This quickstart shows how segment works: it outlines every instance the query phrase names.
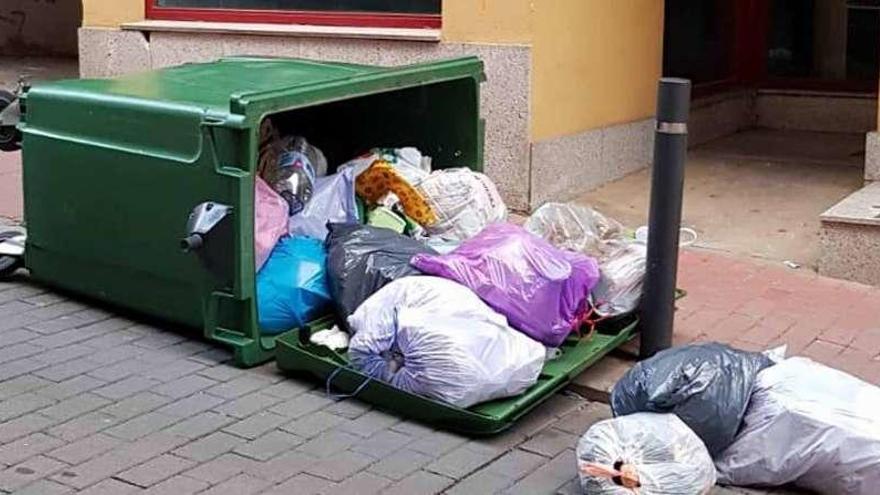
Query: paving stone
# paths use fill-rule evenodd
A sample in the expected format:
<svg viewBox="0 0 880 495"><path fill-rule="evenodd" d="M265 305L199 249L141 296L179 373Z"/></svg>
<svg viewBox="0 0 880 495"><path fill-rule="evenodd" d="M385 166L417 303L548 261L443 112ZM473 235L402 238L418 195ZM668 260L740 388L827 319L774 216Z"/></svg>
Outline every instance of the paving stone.
<svg viewBox="0 0 880 495"><path fill-rule="evenodd" d="M49 480L42 479L30 484L23 488L15 491L15 495L61 495L70 493L74 493L72 489L56 482Z"/></svg>
<svg viewBox="0 0 880 495"><path fill-rule="evenodd" d="M80 318L75 314L66 315L50 320L35 322L26 326L28 329L41 334L50 334L55 333L91 323L90 321L87 321Z"/></svg>
<svg viewBox="0 0 880 495"><path fill-rule="evenodd" d="M227 432L246 439L254 439L269 431L277 428L289 420L287 417L269 412L260 412L224 428L223 431Z"/></svg>
<svg viewBox="0 0 880 495"><path fill-rule="evenodd" d="M244 440L233 435L221 432L216 432L203 438L188 444L172 452L176 455L201 462L207 461L232 450L244 443Z"/></svg>
<svg viewBox="0 0 880 495"><path fill-rule="evenodd" d="M227 349L219 347L214 347L205 351L195 354L188 359L210 366L213 366L227 362L232 359L232 353Z"/></svg>
<svg viewBox="0 0 880 495"><path fill-rule="evenodd" d="M161 395L177 399L191 395L197 392L208 388L218 383L208 378L198 375L187 375L166 383L154 387L151 391Z"/></svg>
<svg viewBox="0 0 880 495"><path fill-rule="evenodd" d="M18 463L38 454L42 454L63 445L63 441L42 433L34 433L17 440L0 446L0 464L12 465Z"/></svg>
<svg viewBox="0 0 880 495"><path fill-rule="evenodd" d="M576 477L569 481L561 487L556 491L556 495L582 495L583 490L580 485L579 479Z"/></svg>
<svg viewBox="0 0 880 495"><path fill-rule="evenodd" d="M346 450L357 442L361 440L358 436L335 429L326 432L310 440L299 447L296 451L320 458L328 457Z"/></svg>
<svg viewBox="0 0 880 495"><path fill-rule="evenodd" d="M303 438L281 431L271 431L260 437L238 446L234 452L243 456L262 461L267 460L281 453L292 449L303 442Z"/></svg>
<svg viewBox="0 0 880 495"><path fill-rule="evenodd" d="M361 452L376 457L384 457L399 450L405 445L411 442L412 438L405 434L389 430L382 430L369 437L358 442L351 447L351 451Z"/></svg>
<svg viewBox="0 0 880 495"><path fill-rule="evenodd" d="M153 332L140 339L136 340L133 344L138 346L153 349L159 349L173 345L186 339L186 337L176 333L166 332L153 328Z"/></svg>
<svg viewBox="0 0 880 495"><path fill-rule="evenodd" d="M290 399L314 389L316 387L311 383L290 378L265 388L262 392L266 394L285 399Z"/></svg>
<svg viewBox="0 0 880 495"><path fill-rule="evenodd" d="M463 495L486 494L496 493L512 485L515 481L508 477L495 474L485 471L480 471L451 486L445 493L452 495Z"/></svg>
<svg viewBox="0 0 880 495"><path fill-rule="evenodd" d="M467 442L467 438L453 433L442 431L434 431L408 446L407 448L412 450L436 457L438 457Z"/></svg>
<svg viewBox="0 0 880 495"><path fill-rule="evenodd" d="M30 483L46 477L59 470L66 468L68 464L43 456L35 456L21 463L4 470L0 473L0 490L10 491L14 491Z"/></svg>
<svg viewBox="0 0 880 495"><path fill-rule="evenodd" d="M175 380L192 374L205 369L205 365L200 363L184 359L179 359L166 363L161 366L149 366L143 371L142 375L164 382ZM212 383L217 383L213 379Z"/></svg>
<svg viewBox="0 0 880 495"><path fill-rule="evenodd" d="M280 455L266 462L258 462L254 461L245 467L245 472L259 478L278 483L305 471L313 465L318 459L296 451L291 451Z"/></svg>
<svg viewBox="0 0 880 495"><path fill-rule="evenodd" d="M0 364L0 381L5 381L18 376L39 371L47 366L45 363L32 357L24 358ZM53 380L51 376L40 376L50 380Z"/></svg>
<svg viewBox="0 0 880 495"><path fill-rule="evenodd" d="M548 457L554 457L561 452L575 447L579 438L577 435L569 433L553 428L550 428L541 432L520 446L521 449Z"/></svg>
<svg viewBox="0 0 880 495"><path fill-rule="evenodd" d="M370 405L354 399L343 400L337 401L323 409L326 412L354 420L372 409Z"/></svg>
<svg viewBox="0 0 880 495"><path fill-rule="evenodd" d="M114 448L120 444L122 440L100 433L98 433L65 445L49 452L46 455L72 465L77 465Z"/></svg>
<svg viewBox="0 0 880 495"><path fill-rule="evenodd" d="M42 347L34 345L27 342L22 342L6 347L0 348L0 363L3 363L16 360L21 358L38 354L46 350ZM38 356L36 359L40 360Z"/></svg>
<svg viewBox="0 0 880 495"><path fill-rule="evenodd" d="M24 342L32 344L33 341L41 335L36 332L23 328L10 328L2 330L3 340L4 345L9 346Z"/></svg>
<svg viewBox="0 0 880 495"><path fill-rule="evenodd" d="M44 381L44 383L51 385L40 388L36 391L39 395L60 401L92 390L106 384L106 382L84 375L80 375L58 383Z"/></svg>
<svg viewBox="0 0 880 495"><path fill-rule="evenodd" d="M69 379L82 374L91 372L102 366L99 364L86 359L70 361L55 365L47 366L46 363L41 363L42 369L35 371L36 375L52 381L59 382ZM107 380L115 379L115 375L104 378Z"/></svg>
<svg viewBox="0 0 880 495"><path fill-rule="evenodd" d="M158 381L138 376L132 376L127 378L103 387L96 389L91 393L110 399L118 400L138 393L149 389L159 383Z"/></svg>
<svg viewBox="0 0 880 495"><path fill-rule="evenodd" d="M171 450L179 446L185 439L159 433L117 447L86 462L70 468L53 477L52 480L80 489L89 486Z"/></svg>
<svg viewBox="0 0 880 495"><path fill-rule="evenodd" d="M366 472L361 472L328 489L323 492L329 495L333 494L346 495L372 495L383 492L383 489L392 482L388 479Z"/></svg>
<svg viewBox="0 0 880 495"><path fill-rule="evenodd" d="M281 401L283 399L260 392L255 392L243 396L219 406L215 410L221 413L240 419L244 418L262 410L267 409Z"/></svg>
<svg viewBox="0 0 880 495"><path fill-rule="evenodd" d="M138 375L145 376L151 367L149 363L144 362L139 359L126 359L108 364L102 363L87 372L90 376L110 382L128 377L132 375Z"/></svg>
<svg viewBox="0 0 880 495"><path fill-rule="evenodd" d="M360 416L355 420L341 424L340 429L363 437L369 437L381 430L389 428L400 421L399 417L374 409Z"/></svg>
<svg viewBox="0 0 880 495"><path fill-rule="evenodd" d="M558 422L554 424L554 427L565 432L578 436L582 435L594 424L598 422L612 417L610 407L604 404L591 403L585 407L580 408L564 416Z"/></svg>
<svg viewBox="0 0 880 495"><path fill-rule="evenodd" d="M454 480L432 473L424 471L418 471L399 481L383 492L387 495L432 495L440 493L454 483Z"/></svg>
<svg viewBox="0 0 880 495"><path fill-rule="evenodd" d="M131 375L130 368L132 364L127 362L132 362L140 367L143 363L139 359L146 350L129 344L123 344L109 349L101 349L86 358L89 361L99 365L92 374L99 375L105 375L101 377L109 382ZM125 373L114 378L111 374L124 368ZM117 335L114 333L101 336L101 338L108 338ZM146 371L143 367L141 371ZM112 366L118 364L117 367ZM106 366L107 370L103 369Z"/></svg>
<svg viewBox="0 0 880 495"><path fill-rule="evenodd" d="M117 353L123 345L142 337L143 333L133 328L129 328L91 338L83 341L81 343L102 351L113 353ZM142 348L137 348L132 354L139 354Z"/></svg>
<svg viewBox="0 0 880 495"><path fill-rule="evenodd" d="M240 474L232 478L201 493L204 495L247 495L257 493L269 487L272 483L246 474Z"/></svg>
<svg viewBox="0 0 880 495"><path fill-rule="evenodd" d="M280 428L298 436L308 439L318 435L329 429L334 427L342 422L347 421L345 418L322 411L318 411L304 417L296 419L282 426Z"/></svg>
<svg viewBox="0 0 880 495"><path fill-rule="evenodd" d="M339 482L370 465L375 459L366 455L349 451L345 451L316 461L306 469L306 472L329 480Z"/></svg>
<svg viewBox="0 0 880 495"><path fill-rule="evenodd" d="M266 492L266 495L314 495L323 493L328 489L333 486L333 483L325 479L307 474L300 474L277 486L270 491Z"/></svg>
<svg viewBox="0 0 880 495"><path fill-rule="evenodd" d="M26 374L0 383L0 401L2 401L20 394L42 389L55 383L32 375Z"/></svg>
<svg viewBox="0 0 880 495"><path fill-rule="evenodd" d="M143 392L132 396L101 409L100 412L105 413L121 420L127 420L144 413L152 411L168 403L172 399L149 392Z"/></svg>
<svg viewBox="0 0 880 495"><path fill-rule="evenodd" d="M369 467L369 471L373 472L393 480L400 480L406 478L411 474L434 460L434 458L425 454L409 450L400 450L382 458L376 463Z"/></svg>
<svg viewBox="0 0 880 495"><path fill-rule="evenodd" d="M115 417L100 411L88 413L60 424L49 429L48 432L52 435L70 442L87 437L122 421Z"/></svg>
<svg viewBox="0 0 880 495"><path fill-rule="evenodd" d="M52 365L61 363L86 356L95 352L95 349L89 346L81 344L73 344L66 346L57 348L50 350L45 350L36 356L37 359ZM43 347L36 346L42 349Z"/></svg>
<svg viewBox="0 0 880 495"><path fill-rule="evenodd" d="M332 403L332 400L323 395L312 392L300 395L269 408L271 412L285 416L289 418L298 418L319 410Z"/></svg>
<svg viewBox="0 0 880 495"><path fill-rule="evenodd" d="M484 449L478 451L471 449L465 445L451 451L425 467L424 470L455 479L460 479L479 469L493 460L501 454L489 453Z"/></svg>
<svg viewBox="0 0 880 495"><path fill-rule="evenodd" d="M271 384L266 380L249 375L244 375L217 385L207 390L207 393L218 397L222 397L228 399L233 399L261 389L269 387Z"/></svg>
<svg viewBox="0 0 880 495"><path fill-rule="evenodd" d="M226 453L207 462L200 464L183 474L192 479L196 479L211 485L218 484L246 471L257 462L233 453Z"/></svg>
<svg viewBox="0 0 880 495"><path fill-rule="evenodd" d="M40 413L48 417L57 419L61 421L65 421L91 411L98 409L111 403L111 401L102 397L89 393L83 393L66 399L51 406L40 410Z"/></svg>
<svg viewBox="0 0 880 495"><path fill-rule="evenodd" d="M243 374L244 371L232 365L226 364L221 364L203 369L197 373L198 374L214 380L223 382L231 380Z"/></svg>
<svg viewBox="0 0 880 495"><path fill-rule="evenodd" d="M573 450L567 450L560 453L549 462L541 466L509 488L507 493L528 495L538 493L553 493L572 480L573 473L577 473L575 454Z"/></svg>
<svg viewBox="0 0 880 495"><path fill-rule="evenodd" d="M104 433L118 438L128 440L135 440L168 427L180 421L180 418L166 415L156 412L149 412L107 429Z"/></svg>
<svg viewBox="0 0 880 495"><path fill-rule="evenodd" d="M126 495L143 492L141 488L129 484L115 479L107 479L77 493L80 495Z"/></svg>
<svg viewBox="0 0 880 495"><path fill-rule="evenodd" d="M539 455L519 450L513 450L493 462L486 467L486 471L495 474L509 477L516 480L522 478L547 461Z"/></svg>
<svg viewBox="0 0 880 495"><path fill-rule="evenodd" d="M432 428L428 426L413 420L404 420L390 427L391 430L400 432L408 435L413 438L421 438L436 431Z"/></svg>
<svg viewBox="0 0 880 495"><path fill-rule="evenodd" d="M196 462L169 454L163 454L148 461L116 475L117 478L131 484L146 488L158 483L192 467Z"/></svg>
<svg viewBox="0 0 880 495"><path fill-rule="evenodd" d="M38 431L42 431L55 424L58 421L38 414L29 414L6 422L0 423L0 444L8 442L28 435Z"/></svg>
<svg viewBox="0 0 880 495"><path fill-rule="evenodd" d="M235 421L235 419L224 415L220 413L208 411L197 415L175 424L163 430L167 433L192 439L199 438L215 431L219 430Z"/></svg>
<svg viewBox="0 0 880 495"><path fill-rule="evenodd" d="M193 395L173 402L157 410L161 414L178 417L188 417L211 409L226 401L225 399L213 396L202 392L199 392Z"/></svg>
<svg viewBox="0 0 880 495"><path fill-rule="evenodd" d="M30 412L46 407L55 403L54 400L30 392L15 396L9 399L0 402L0 421L7 421Z"/></svg>
<svg viewBox="0 0 880 495"><path fill-rule="evenodd" d="M142 495L187 495L197 493L209 487L208 483L190 478L186 476L178 475L162 482L142 492Z"/></svg>

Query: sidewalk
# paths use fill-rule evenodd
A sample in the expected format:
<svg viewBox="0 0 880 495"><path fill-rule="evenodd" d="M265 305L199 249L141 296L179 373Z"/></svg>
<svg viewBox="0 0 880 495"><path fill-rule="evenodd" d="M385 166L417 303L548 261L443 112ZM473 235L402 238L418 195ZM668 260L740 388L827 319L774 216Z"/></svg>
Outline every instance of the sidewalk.
<svg viewBox="0 0 880 495"><path fill-rule="evenodd" d="M230 354L177 329L152 327L32 285L23 279L0 286L0 492L31 493L199 493L441 493L577 493L573 451L578 437L595 421L611 416L607 406L585 400L571 393L559 394L504 435L487 439L472 439L427 428L352 400L334 402L326 397L320 384L282 376L272 364L245 371L229 365ZM874 381L878 381L878 329L869 316L880 300L877 290L773 266L759 265L711 253L689 251L682 254L680 285L689 291L678 314L677 342L718 339L755 349L786 342L794 353L801 352ZM714 494L767 493L718 487Z"/></svg>

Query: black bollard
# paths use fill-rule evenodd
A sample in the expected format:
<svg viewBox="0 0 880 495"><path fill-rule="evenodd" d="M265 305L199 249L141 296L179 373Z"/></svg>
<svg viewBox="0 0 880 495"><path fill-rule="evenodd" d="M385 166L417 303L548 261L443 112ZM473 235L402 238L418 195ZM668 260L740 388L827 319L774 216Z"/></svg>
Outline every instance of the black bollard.
<svg viewBox="0 0 880 495"><path fill-rule="evenodd" d="M676 78L662 78L659 82L649 218L648 228L647 263L641 307L641 333L640 358L645 359L672 345L674 309L685 162L687 147L687 124L690 102L691 84L689 80Z"/></svg>

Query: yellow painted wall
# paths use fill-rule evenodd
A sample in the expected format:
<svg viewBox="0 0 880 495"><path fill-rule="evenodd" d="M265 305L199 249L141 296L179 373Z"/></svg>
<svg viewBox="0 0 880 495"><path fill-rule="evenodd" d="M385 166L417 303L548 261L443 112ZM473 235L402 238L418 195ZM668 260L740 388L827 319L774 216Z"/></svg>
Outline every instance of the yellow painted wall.
<svg viewBox="0 0 880 495"><path fill-rule="evenodd" d="M656 83L662 69L663 0L537 0L534 25L532 84L532 139L539 140L575 133L594 128L652 117L655 110Z"/></svg>
<svg viewBox="0 0 880 495"><path fill-rule="evenodd" d="M139 21L145 19L145 13L144 9L145 3L143 0L82 0L83 6L83 26L104 27L118 27L121 23Z"/></svg>
<svg viewBox="0 0 880 495"><path fill-rule="evenodd" d="M528 44L532 41L534 18L534 1L528 0L442 0L442 33L444 41L457 42L474 42Z"/></svg>

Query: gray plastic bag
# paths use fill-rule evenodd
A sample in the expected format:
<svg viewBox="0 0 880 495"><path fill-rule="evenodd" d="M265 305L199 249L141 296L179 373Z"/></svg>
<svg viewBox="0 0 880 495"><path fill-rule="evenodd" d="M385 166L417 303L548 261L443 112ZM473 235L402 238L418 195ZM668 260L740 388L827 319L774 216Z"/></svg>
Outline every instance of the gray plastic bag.
<svg viewBox="0 0 880 495"><path fill-rule="evenodd" d="M743 426L734 443L717 458L716 465L720 482L726 484L776 486L790 483L825 494L869 495L880 494L880 388L842 372L801 357L789 358L759 373Z"/></svg>
<svg viewBox="0 0 880 495"><path fill-rule="evenodd" d="M611 397L611 404L614 415L619 416L640 412L674 413L702 439L713 456L721 452L732 443L739 429L758 373L772 364L769 358L761 354L737 350L719 343L703 343L667 349L635 365L614 386Z"/></svg>
<svg viewBox="0 0 880 495"><path fill-rule="evenodd" d="M384 228L357 224L328 224L329 233L326 242L328 250L328 268L331 294L335 302L337 310L343 321L350 315L368 298L388 283L402 277L422 274L418 270L410 266L410 259L418 253L436 254L435 251L421 242Z"/></svg>
<svg viewBox="0 0 880 495"><path fill-rule="evenodd" d="M704 444L678 417L672 414L638 413L595 423L579 440L576 451L579 479L585 494L592 495L695 495L708 493L715 483L715 468Z"/></svg>

